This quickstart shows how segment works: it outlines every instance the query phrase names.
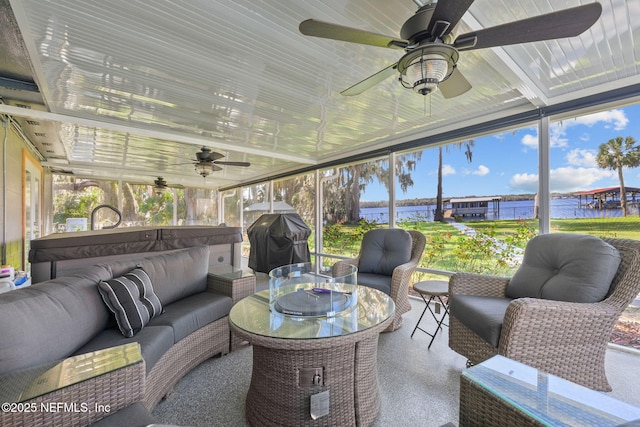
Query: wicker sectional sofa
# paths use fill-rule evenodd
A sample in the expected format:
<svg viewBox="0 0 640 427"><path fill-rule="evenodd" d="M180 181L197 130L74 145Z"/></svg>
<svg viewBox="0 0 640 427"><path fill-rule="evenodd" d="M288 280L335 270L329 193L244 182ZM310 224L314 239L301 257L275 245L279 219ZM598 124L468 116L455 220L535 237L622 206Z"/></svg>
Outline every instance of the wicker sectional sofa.
<svg viewBox="0 0 640 427"><path fill-rule="evenodd" d="M0 294L0 375L14 380L23 371L72 356L133 342L140 344L144 368L139 368L139 374L129 373L127 377L107 385L107 395L113 394L111 413L136 401L136 392L147 410L151 410L189 370L213 355L228 353L230 341L228 314L234 302L229 288L221 289L214 277L208 274L209 248L204 245L145 257L83 267L65 276L39 283L27 288ZM142 268L148 275L154 291L162 305L162 310L131 337L124 336L98 289L98 284L121 278L135 268ZM48 415L58 417L52 425L89 425L108 414L86 413L70 413L74 420L61 418L65 414L39 414L39 423L46 424ZM29 417L35 414L2 414L5 425L29 425ZM120 403L123 394L126 398Z"/></svg>

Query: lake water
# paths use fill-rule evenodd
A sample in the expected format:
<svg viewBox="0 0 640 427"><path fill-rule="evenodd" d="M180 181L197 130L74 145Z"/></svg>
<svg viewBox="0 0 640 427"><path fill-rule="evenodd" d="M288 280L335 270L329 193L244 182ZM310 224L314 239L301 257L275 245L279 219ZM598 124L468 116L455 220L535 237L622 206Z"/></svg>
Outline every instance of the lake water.
<svg viewBox="0 0 640 427"><path fill-rule="evenodd" d="M579 206L579 199L568 199L551 199L551 218L589 218L612 217L622 217L622 209L590 209ZM492 212L490 206L489 213L484 219L490 220L503 219L529 219L534 218L534 200L520 200L518 201L502 201L499 205L499 212ZM411 221L422 220L432 221L435 205L427 205L425 206L400 206L396 208L397 216L397 221ZM361 218L379 223L388 223L388 208L382 207L380 208L360 208L360 214ZM477 220L482 218L472 217L470 219Z"/></svg>

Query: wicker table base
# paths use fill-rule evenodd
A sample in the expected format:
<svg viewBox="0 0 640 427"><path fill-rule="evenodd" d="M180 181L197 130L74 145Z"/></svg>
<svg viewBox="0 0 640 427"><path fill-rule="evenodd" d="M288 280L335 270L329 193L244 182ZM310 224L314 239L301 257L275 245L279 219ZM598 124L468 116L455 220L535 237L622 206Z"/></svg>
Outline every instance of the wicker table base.
<svg viewBox="0 0 640 427"><path fill-rule="evenodd" d="M380 318L372 321L372 325L354 332L319 338L293 338L297 331L295 327L290 328L290 337L277 337L251 332L237 325L233 319L242 319L242 312L251 313L252 323L259 322L259 313L248 308L252 304L257 304L259 293L235 305L230 315L230 328L236 334L253 345L253 366L252 377L246 400L246 419L251 426L368 426L377 418L380 408L380 399L377 369L377 350L379 333L386 329L393 320L393 304L391 300L389 310ZM319 398L318 393L328 392L328 405L314 420L311 400ZM268 306L264 305L263 315L268 316ZM313 376L314 371L322 376L317 380ZM378 291L366 290L370 294Z"/></svg>
<svg viewBox="0 0 640 427"><path fill-rule="evenodd" d="M317 348L317 340L309 340L305 343L295 340L289 349L265 347L265 340L259 344L253 341L253 368L251 384L246 399L246 418L250 425L257 426L317 426L321 425L340 426L367 426L372 424L378 415L380 408L380 401L376 361L377 355L378 333L386 328L386 323L370 333L368 338L347 337L335 338L332 347ZM302 387L298 385L298 367L323 366L324 385ZM327 390L330 394L329 401L330 413L314 421L310 415L310 396Z"/></svg>

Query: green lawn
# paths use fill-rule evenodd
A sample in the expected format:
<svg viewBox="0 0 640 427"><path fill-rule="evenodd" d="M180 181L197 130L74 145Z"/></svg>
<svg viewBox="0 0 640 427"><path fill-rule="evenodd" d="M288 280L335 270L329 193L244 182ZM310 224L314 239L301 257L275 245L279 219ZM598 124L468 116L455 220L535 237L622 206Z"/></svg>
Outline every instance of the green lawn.
<svg viewBox="0 0 640 427"><path fill-rule="evenodd" d="M477 237L468 237L449 224L437 222L407 222L398 225L403 228L421 231L427 237L427 245L420 264L421 267L454 272L463 271L509 276L513 274L518 265L518 259L530 238L538 233L538 220L520 220L470 221L463 223L478 232ZM640 240L640 216L630 216L625 218L567 219L551 220L551 232L581 233L604 237L626 238ZM340 225L331 225L324 237L324 253L353 257L358 254L361 238L365 231L377 225L370 223L362 223L358 226ZM496 247L495 241L503 243L500 249Z"/></svg>
<svg viewBox="0 0 640 427"><path fill-rule="evenodd" d="M640 216L622 217L585 218L575 219L551 219L551 232L557 232L587 234L599 237L622 238L640 240ZM538 229L538 221L533 219L524 221L512 220L484 221L470 221L464 223L479 231L487 231L494 228L499 235L504 237L515 233L519 224L524 223L529 227L536 230Z"/></svg>

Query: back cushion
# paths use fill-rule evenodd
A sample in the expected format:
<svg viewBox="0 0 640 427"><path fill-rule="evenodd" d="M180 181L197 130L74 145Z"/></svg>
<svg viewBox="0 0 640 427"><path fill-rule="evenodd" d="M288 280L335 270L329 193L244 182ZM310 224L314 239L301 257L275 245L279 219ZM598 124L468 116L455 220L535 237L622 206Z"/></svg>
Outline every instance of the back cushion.
<svg viewBox="0 0 640 427"><path fill-rule="evenodd" d="M197 246L158 255L121 262L103 264L112 271L112 277L122 276L139 265L149 276L155 292L162 304L165 305L196 293L205 291L207 287L207 278L209 263L209 246Z"/></svg>
<svg viewBox="0 0 640 427"><path fill-rule="evenodd" d="M411 236L407 231L400 229L375 229L369 231L364 235L361 246L358 270L359 272L385 275L391 276L395 268L400 265L410 261L411 257L412 240Z"/></svg>
<svg viewBox="0 0 640 427"><path fill-rule="evenodd" d="M88 271L78 271L72 276L58 278L6 293L0 294L0 323L2 330L0 337L0 374L12 370L21 369L58 360L67 357L104 329L108 323L110 315L97 290L97 282L101 279L107 279L109 275L107 270L89 266Z"/></svg>
<svg viewBox="0 0 640 427"><path fill-rule="evenodd" d="M615 247L594 236L558 233L535 236L527 243L522 264L509 283L506 290L506 296L510 298L530 297L572 302L591 303L603 300L607 295L613 279L620 263L620 255Z"/></svg>

